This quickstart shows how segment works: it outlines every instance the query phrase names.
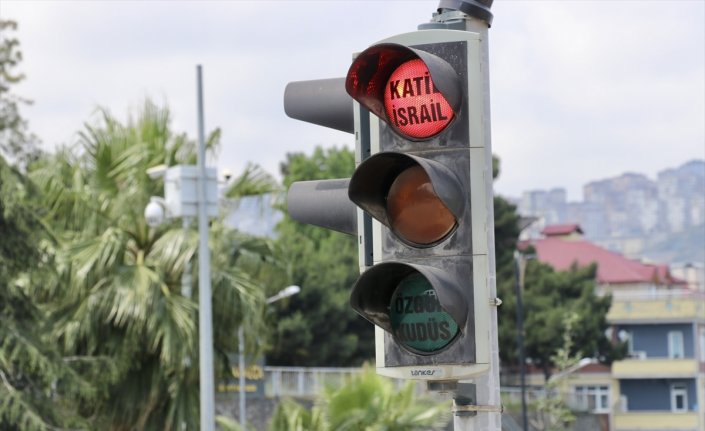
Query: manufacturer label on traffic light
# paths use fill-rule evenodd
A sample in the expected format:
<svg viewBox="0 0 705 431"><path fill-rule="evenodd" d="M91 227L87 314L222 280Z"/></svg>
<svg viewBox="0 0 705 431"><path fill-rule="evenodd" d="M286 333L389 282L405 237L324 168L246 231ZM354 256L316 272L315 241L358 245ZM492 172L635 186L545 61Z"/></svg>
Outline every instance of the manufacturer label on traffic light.
<svg viewBox="0 0 705 431"><path fill-rule="evenodd" d="M407 137L419 139L429 138L441 132L454 119L454 112L447 100L434 84L427 65L421 59L414 59L401 64L390 76L384 98L385 109L390 123L397 131Z"/></svg>
<svg viewBox="0 0 705 431"><path fill-rule="evenodd" d="M438 351L449 345L454 339L459 331L458 325L442 307L433 288L428 280L422 274L414 273L403 279L399 284L391 299L390 310L390 320L394 335L398 342L413 352L426 354Z"/></svg>

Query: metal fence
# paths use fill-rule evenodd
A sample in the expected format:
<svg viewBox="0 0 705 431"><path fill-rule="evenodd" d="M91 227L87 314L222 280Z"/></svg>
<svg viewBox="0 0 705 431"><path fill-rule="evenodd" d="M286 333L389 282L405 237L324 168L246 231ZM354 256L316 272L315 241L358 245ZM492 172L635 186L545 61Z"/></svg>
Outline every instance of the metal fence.
<svg viewBox="0 0 705 431"><path fill-rule="evenodd" d="M312 398L322 392L325 387L341 387L362 371L360 368L314 368L292 367L279 367L265 366L265 395L268 397L285 397Z"/></svg>
<svg viewBox="0 0 705 431"><path fill-rule="evenodd" d="M265 396L272 398L284 397L307 398L313 398L322 392L327 387L335 388L343 386L355 376L362 372L362 368L329 368L279 367L268 366L264 367L265 374ZM515 387L501 387L503 403L520 403L520 389ZM541 389L527 388L527 399L529 403L545 396L545 391ZM416 381L417 393L431 395L427 389L424 381ZM400 387L407 384L408 380L393 379L396 385ZM572 402L572 394L566 394L571 400Z"/></svg>

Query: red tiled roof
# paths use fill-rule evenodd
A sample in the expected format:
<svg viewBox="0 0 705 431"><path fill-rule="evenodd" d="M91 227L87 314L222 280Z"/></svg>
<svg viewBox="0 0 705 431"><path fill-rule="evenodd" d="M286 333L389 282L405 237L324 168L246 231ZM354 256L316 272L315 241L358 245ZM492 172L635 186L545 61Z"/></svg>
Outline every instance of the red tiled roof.
<svg viewBox="0 0 705 431"><path fill-rule="evenodd" d="M584 240L567 241L554 237L530 241L531 245L535 248L538 260L550 265L558 271L567 270L575 263L581 268L595 262L598 266L597 273L597 281L601 284L624 284L635 283L674 284L682 284L682 281L671 276L666 265L649 265L628 259L617 253L610 251Z"/></svg>
<svg viewBox="0 0 705 431"><path fill-rule="evenodd" d="M573 233L577 233L582 234L583 232L578 224L558 224L546 226L541 233L546 236L567 235Z"/></svg>

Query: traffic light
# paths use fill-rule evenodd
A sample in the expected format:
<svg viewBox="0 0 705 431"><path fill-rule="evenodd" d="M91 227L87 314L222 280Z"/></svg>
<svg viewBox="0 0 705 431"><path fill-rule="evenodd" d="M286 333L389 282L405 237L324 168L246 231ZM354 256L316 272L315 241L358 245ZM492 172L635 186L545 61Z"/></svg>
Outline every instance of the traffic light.
<svg viewBox="0 0 705 431"><path fill-rule="evenodd" d="M294 118L355 133L357 167L351 178L293 183L288 195L289 214L299 221L358 235L361 248L361 275L351 290L350 303L355 311L376 326L376 356L378 373L399 378L435 380L459 380L489 371L490 301L488 275L487 205L492 200L486 184L492 179L490 157L485 148L486 120L483 115L486 99L479 34L464 31L429 29L395 36L369 47L355 57L345 79L310 81L289 84L285 96L286 112ZM342 86L350 97L341 97Z"/></svg>
<svg viewBox="0 0 705 431"><path fill-rule="evenodd" d="M461 379L489 371L489 340L490 300L487 282L486 181L491 180L491 172L487 172L483 135L485 127L481 113L483 100L479 36L474 33L445 30L422 30L393 37L372 46L357 55L350 68L345 83L347 93L374 116L376 133L370 138L380 148L359 164L350 181L348 191L349 199L376 220L379 244L372 266L363 273L353 287L350 302L354 310L378 327L377 364L379 373L395 377L437 380Z"/></svg>

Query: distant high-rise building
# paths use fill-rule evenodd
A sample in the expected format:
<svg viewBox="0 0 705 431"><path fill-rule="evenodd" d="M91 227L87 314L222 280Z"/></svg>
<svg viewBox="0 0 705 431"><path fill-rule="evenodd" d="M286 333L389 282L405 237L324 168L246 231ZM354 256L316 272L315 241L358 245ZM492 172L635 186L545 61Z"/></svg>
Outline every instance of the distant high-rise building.
<svg viewBox="0 0 705 431"><path fill-rule="evenodd" d="M536 236L544 226L559 223L566 218L568 205L567 200L567 194L565 188L555 188L548 191L538 190L524 192L518 206L518 210L520 214L530 215L539 218L530 228L529 236Z"/></svg>
<svg viewBox="0 0 705 431"><path fill-rule="evenodd" d="M584 186L584 198L586 203L591 203L603 206L607 214L608 228L611 236L628 236L641 235L654 229L658 224L658 196L656 184L641 174L627 173L618 177L592 182Z"/></svg>
<svg viewBox="0 0 705 431"><path fill-rule="evenodd" d="M586 237L610 249L632 257L642 256L650 244L662 248L672 235L685 235L694 245L698 238L705 238L705 160L693 160L679 167L659 172L655 181L640 173L628 173L615 177L590 182L583 187L584 199L579 202L567 202L564 189L538 190L523 192L518 208L521 215L538 217L539 221L532 226L531 236L536 237L542 228L550 224L578 223L584 228ZM696 250L693 260L705 262L705 250ZM671 256L680 259L686 258L683 253L671 252ZM662 255L660 259L671 259Z"/></svg>
<svg viewBox="0 0 705 431"><path fill-rule="evenodd" d="M665 217L668 222L668 226L672 232L680 232L690 227L705 223L705 161L691 161L676 169L669 169L659 172L657 177L658 195L659 199L663 204Z"/></svg>

